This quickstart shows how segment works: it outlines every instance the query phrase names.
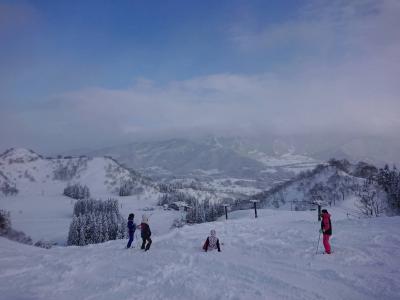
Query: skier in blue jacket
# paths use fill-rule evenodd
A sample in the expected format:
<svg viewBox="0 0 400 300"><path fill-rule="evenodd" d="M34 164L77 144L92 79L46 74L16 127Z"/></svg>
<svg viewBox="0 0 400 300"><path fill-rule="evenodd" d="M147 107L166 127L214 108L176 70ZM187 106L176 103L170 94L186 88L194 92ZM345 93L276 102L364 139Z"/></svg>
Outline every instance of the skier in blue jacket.
<svg viewBox="0 0 400 300"><path fill-rule="evenodd" d="M134 233L136 229L136 225L133 220L134 219L134 215L132 212L130 215L129 213L127 227L128 227L129 239L127 246L127 248L130 248L132 243L134 239Z"/></svg>

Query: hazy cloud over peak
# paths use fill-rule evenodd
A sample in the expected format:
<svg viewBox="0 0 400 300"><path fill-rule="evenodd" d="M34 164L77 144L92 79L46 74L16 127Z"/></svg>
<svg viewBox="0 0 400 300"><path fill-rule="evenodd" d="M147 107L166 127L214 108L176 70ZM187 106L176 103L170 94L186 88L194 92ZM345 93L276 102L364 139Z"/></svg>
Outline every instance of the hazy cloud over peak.
<svg viewBox="0 0 400 300"><path fill-rule="evenodd" d="M235 131L270 131L281 134L324 132L352 132L362 134L393 135L400 130L400 30L400 2L388 0L383 1L329 1L325 3L310 1L306 5L293 7L287 15L276 15L268 8L251 7L229 20L222 10L214 16L218 30L197 36L202 43L214 46L214 54L207 49L199 57L197 51L176 41L175 37L186 37L189 45L198 45L193 39L200 24L188 24L187 32L178 31L172 23L163 37L171 40L171 44L157 44L149 46L149 41L144 42L149 52L144 56L136 50L129 54L132 45L126 45L119 50L113 48L113 56L105 58L99 49L98 60L88 62L67 54L68 60L72 59L73 65L60 69L63 79L73 77L71 72L75 72L79 82L68 81L65 85L51 76L53 68L48 66L43 73L51 89L37 91L38 85L30 86L36 79L21 81L17 78L13 84L23 91L6 88L0 94L0 122L1 148L17 145L53 149L73 148L122 142L135 137L182 130ZM170 78L161 76L159 72L150 72L167 52L162 61L171 63L159 67L163 73L171 72ZM126 65L108 65L107 59L112 60L126 58ZM182 58L191 64L190 72L182 63ZM129 39L128 33L110 32L115 35L120 34ZM34 67L29 72L41 71L41 67ZM172 54L170 47L175 47L177 54ZM136 62L138 55L145 60ZM76 65L80 61L86 69ZM4 71L0 71L0 78L4 78ZM147 21L142 20L140 25L145 26ZM123 78L118 85L116 78Z"/></svg>

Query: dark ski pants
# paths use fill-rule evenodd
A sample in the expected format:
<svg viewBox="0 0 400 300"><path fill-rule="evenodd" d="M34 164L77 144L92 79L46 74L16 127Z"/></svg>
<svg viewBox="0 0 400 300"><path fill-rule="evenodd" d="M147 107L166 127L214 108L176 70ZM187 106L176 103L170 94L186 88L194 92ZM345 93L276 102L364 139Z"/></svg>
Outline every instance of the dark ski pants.
<svg viewBox="0 0 400 300"><path fill-rule="evenodd" d="M130 248L132 243L134 239L134 234L133 233L129 233L129 238L127 246L127 248Z"/></svg>
<svg viewBox="0 0 400 300"><path fill-rule="evenodd" d="M149 250L151 245L152 241L150 237L144 238L142 236L142 244L141 249L145 249L145 251ZM146 246L146 242L147 240L147 244Z"/></svg>

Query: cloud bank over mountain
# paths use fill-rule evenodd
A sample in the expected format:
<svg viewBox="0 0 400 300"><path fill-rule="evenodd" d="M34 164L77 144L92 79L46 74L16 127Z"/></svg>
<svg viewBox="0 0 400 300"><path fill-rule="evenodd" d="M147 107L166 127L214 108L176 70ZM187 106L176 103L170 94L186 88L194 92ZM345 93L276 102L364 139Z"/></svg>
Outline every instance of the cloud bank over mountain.
<svg viewBox="0 0 400 300"><path fill-rule="evenodd" d="M199 69L201 64L214 64L219 67L212 72L200 72L178 78L172 77L166 80L156 80L150 76L138 77L129 84L111 87L99 84L85 84L75 89L60 89L47 94L33 104L11 104L13 98L5 92L1 97L0 125L0 149L12 146L27 146L50 151L66 148L98 146L114 143L120 143L136 137L200 131L219 132L249 132L266 131L284 135L328 132L391 136L400 130L400 88L398 82L400 75L400 42L398 29L400 25L400 4L395 1L357 1L350 4L337 2L321 5L312 1L275 22L266 22L251 9L225 25L222 36L230 58L225 67L217 63L222 54L215 52L215 61L208 61L205 56L197 62ZM239 61L234 59L232 53L248 62L248 68L241 66ZM261 70L253 66L259 64L263 66Z"/></svg>

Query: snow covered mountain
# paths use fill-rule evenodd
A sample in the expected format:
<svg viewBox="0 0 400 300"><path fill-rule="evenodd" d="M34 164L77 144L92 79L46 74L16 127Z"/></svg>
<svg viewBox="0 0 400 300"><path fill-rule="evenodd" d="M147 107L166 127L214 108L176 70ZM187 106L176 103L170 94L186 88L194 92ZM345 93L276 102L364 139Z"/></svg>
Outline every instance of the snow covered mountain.
<svg viewBox="0 0 400 300"><path fill-rule="evenodd" d="M346 159L353 163L363 161L379 166L396 164L400 164L400 142L392 138L371 136L362 137L352 135L328 133L320 134L315 133L306 135L281 136L269 134L254 136L214 136L151 140L134 142L126 145L116 146L79 154L86 154L92 156L98 156L109 155L126 165L153 177L180 176L197 176L217 178L226 178L259 179L275 181L290 178L302 171L313 169L317 164L333 158L340 159Z"/></svg>
<svg viewBox="0 0 400 300"><path fill-rule="evenodd" d="M355 208L355 204L360 198L360 191L364 186L364 184L369 176L377 174L378 169L371 165L364 163L360 163L353 165L345 160L332 160L327 163L319 165L311 171L304 172L289 180L276 185L269 190L253 195L252 198L260 200L261 207L267 207L286 210L301 210L316 209L316 202L326 206L333 206L340 205L348 199L352 199L353 205L347 208L353 212L351 213L359 214L359 210Z"/></svg>
<svg viewBox="0 0 400 300"><path fill-rule="evenodd" d="M167 140L135 142L128 145L101 149L87 154L96 156L103 155L111 156L126 165L154 177L179 176L225 178L262 179L272 181L290 177L302 170L312 169L319 161L304 155L296 154L292 148L285 149L276 141L271 145L255 138L247 138L235 137L229 138L212 136L207 138L189 139L171 139Z"/></svg>
<svg viewBox="0 0 400 300"><path fill-rule="evenodd" d="M114 195L118 194L119 188L127 182L133 183L139 191L153 190L154 188L149 180L145 178L138 173L123 167L113 159L105 157L98 157L90 158L85 156L77 157L69 157L45 158L31 150L20 148L16 149L12 148L0 155L0 186L11 186L17 189L19 194L24 195L58 195L62 194L65 187L69 184L77 183L88 186L92 195Z"/></svg>

